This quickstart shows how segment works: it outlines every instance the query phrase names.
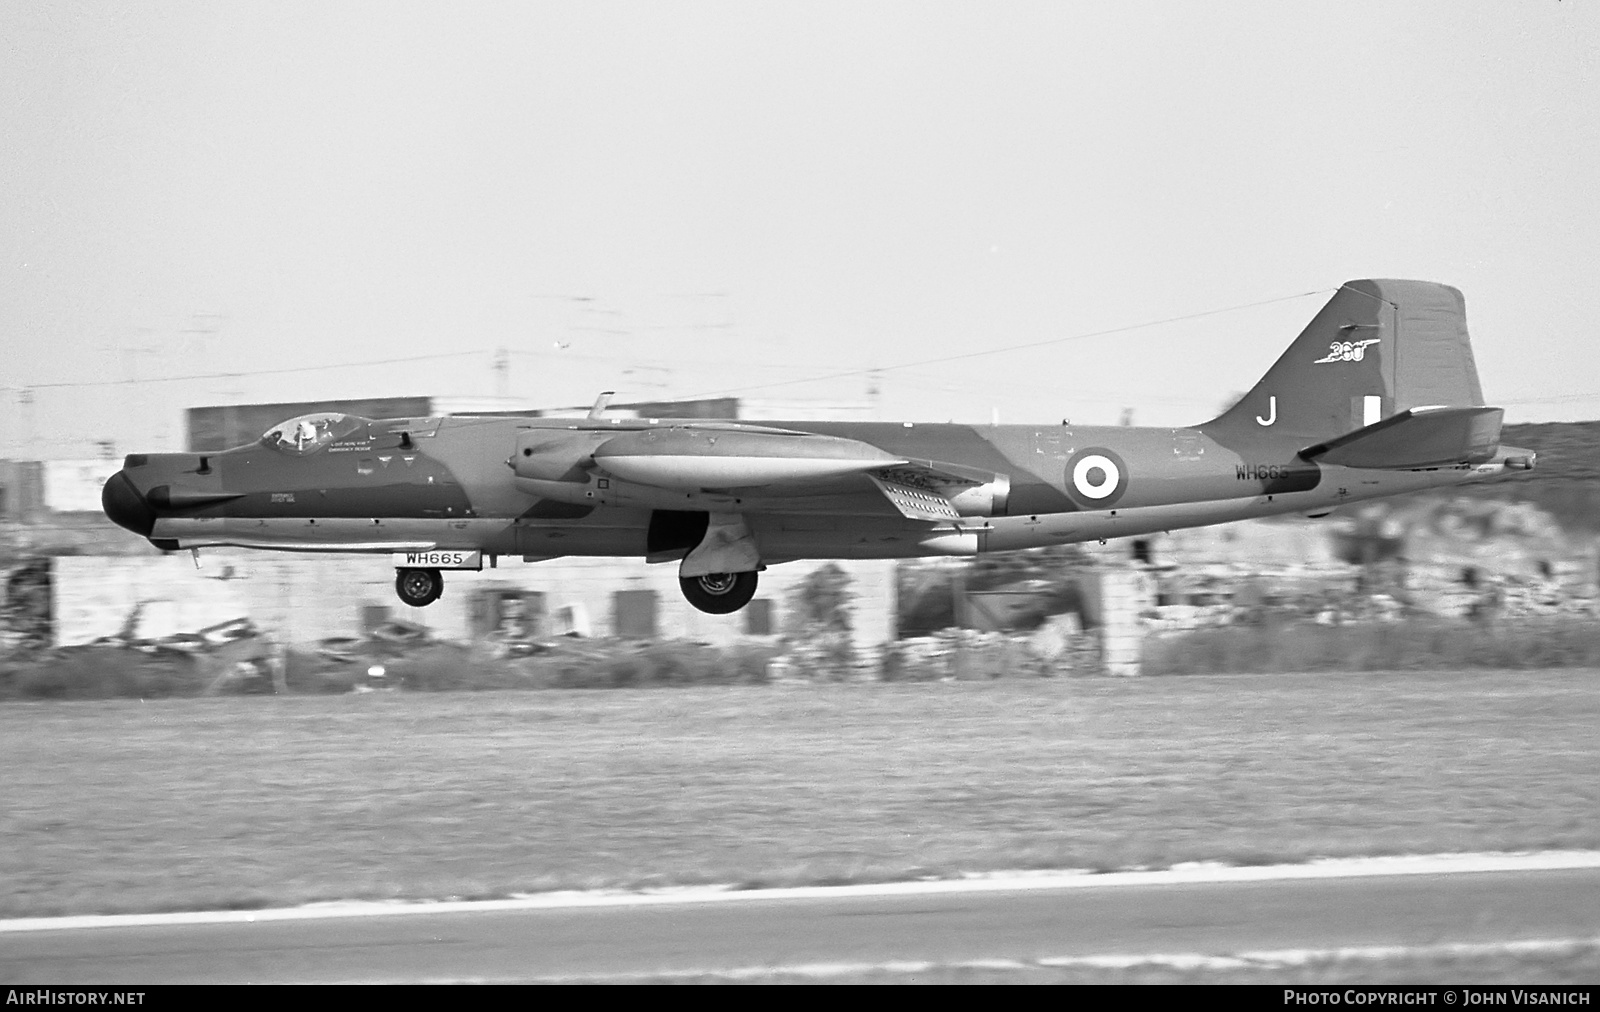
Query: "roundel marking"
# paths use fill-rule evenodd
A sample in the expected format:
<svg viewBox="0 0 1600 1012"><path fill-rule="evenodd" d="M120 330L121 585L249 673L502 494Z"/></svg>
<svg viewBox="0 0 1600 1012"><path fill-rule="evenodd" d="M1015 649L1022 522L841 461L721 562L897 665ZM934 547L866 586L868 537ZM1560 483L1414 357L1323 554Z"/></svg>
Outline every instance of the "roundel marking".
<svg viewBox="0 0 1600 1012"><path fill-rule="evenodd" d="M1117 502L1126 490L1128 479L1128 469L1120 456L1107 448L1089 447L1071 456L1066 466L1066 485L1069 496L1081 506L1092 509L1109 507Z"/></svg>
<svg viewBox="0 0 1600 1012"><path fill-rule="evenodd" d="M1079 459L1073 469L1073 483L1076 490L1085 497L1098 501L1106 498L1116 492L1121 476L1120 468L1108 458L1099 454L1092 454Z"/></svg>

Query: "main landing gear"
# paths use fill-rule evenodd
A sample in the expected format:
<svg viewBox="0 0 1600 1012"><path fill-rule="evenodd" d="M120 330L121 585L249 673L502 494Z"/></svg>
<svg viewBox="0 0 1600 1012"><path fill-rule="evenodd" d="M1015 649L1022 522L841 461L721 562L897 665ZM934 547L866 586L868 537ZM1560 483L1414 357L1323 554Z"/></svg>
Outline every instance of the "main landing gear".
<svg viewBox="0 0 1600 1012"><path fill-rule="evenodd" d="M703 612L719 615L737 612L751 601L757 589L758 573L754 571L733 573L717 573L679 579L682 593L691 605ZM411 607L424 607L439 599L445 587L441 572L438 568L403 568L397 570L395 589L401 601Z"/></svg>
<svg viewBox="0 0 1600 1012"><path fill-rule="evenodd" d="M680 587L685 598L697 609L710 614L728 614L739 610L751 601L757 588L758 574L754 571L733 573L715 573L692 577L680 578Z"/></svg>
<svg viewBox="0 0 1600 1012"><path fill-rule="evenodd" d="M423 607L430 604L441 596L444 586L441 571L437 569L403 568L398 570L395 583L396 591L402 602L411 607Z"/></svg>

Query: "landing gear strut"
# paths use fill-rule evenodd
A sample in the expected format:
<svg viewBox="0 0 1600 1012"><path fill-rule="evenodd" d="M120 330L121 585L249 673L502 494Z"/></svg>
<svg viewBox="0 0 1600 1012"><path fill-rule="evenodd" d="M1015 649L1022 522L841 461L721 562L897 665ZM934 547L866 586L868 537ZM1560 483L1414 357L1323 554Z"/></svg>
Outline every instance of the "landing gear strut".
<svg viewBox="0 0 1600 1012"><path fill-rule="evenodd" d="M398 570L395 585L397 593L402 602L411 607L423 607L438 599L443 592L443 579L439 569L430 569L404 568Z"/></svg>
<svg viewBox="0 0 1600 1012"><path fill-rule="evenodd" d="M704 612L712 614L729 614L742 608L752 599L757 588L758 574L754 570L745 572L708 574L695 577L679 578L682 592L691 605Z"/></svg>

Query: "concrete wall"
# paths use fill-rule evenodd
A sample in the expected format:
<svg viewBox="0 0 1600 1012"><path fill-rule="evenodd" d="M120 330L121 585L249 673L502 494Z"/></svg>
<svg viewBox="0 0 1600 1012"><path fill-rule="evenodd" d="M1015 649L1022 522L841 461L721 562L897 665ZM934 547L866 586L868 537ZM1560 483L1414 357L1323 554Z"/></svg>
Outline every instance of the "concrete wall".
<svg viewBox="0 0 1600 1012"><path fill-rule="evenodd" d="M0 522L17 522L31 520L44 510L44 492L43 465L39 462L0 460Z"/></svg>
<svg viewBox="0 0 1600 1012"><path fill-rule="evenodd" d="M1140 611L1149 599L1144 574L1130 569L1108 569L1099 573L1101 613L1102 659L1106 673L1115 676L1135 676L1140 674L1144 631L1140 622Z"/></svg>
<svg viewBox="0 0 1600 1012"><path fill-rule="evenodd" d="M44 476L44 502L47 509L56 512L73 512L101 514L101 492L106 480L122 467L122 458L112 459L96 458L84 460L52 460L43 462Z"/></svg>
<svg viewBox="0 0 1600 1012"><path fill-rule="evenodd" d="M393 593L394 571L387 556L311 555L216 549L202 552L199 571L187 553L141 558L67 557L56 559L54 587L57 645L79 644L119 632L136 606L141 606L136 635L152 637L196 629L243 615L292 643L308 643L328 637L361 635L366 622L386 609L388 617L424 625L446 639L469 639L483 625L483 600L496 592L535 592L542 595L546 633L558 633L575 620L595 636L614 633L616 591L655 591L657 636L727 643L746 636L747 611L727 616L706 615L689 606L678 589L676 564L649 566L635 560L563 558L533 565L503 559L501 568L446 574L445 596L425 609L406 608ZM894 565L893 561L837 562L852 578L854 636L859 649L873 648L895 637ZM770 600L775 633L788 631L791 592L822 563L800 562L778 565L762 573L756 601Z"/></svg>

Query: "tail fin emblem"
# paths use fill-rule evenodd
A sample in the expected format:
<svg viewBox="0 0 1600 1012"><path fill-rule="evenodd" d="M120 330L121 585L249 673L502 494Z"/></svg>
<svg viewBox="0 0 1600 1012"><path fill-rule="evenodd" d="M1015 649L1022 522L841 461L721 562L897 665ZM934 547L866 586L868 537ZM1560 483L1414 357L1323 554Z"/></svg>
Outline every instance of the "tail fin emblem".
<svg viewBox="0 0 1600 1012"><path fill-rule="evenodd" d="M1255 419L1259 425L1265 426L1269 426L1275 423L1277 412L1276 395L1269 395L1269 411L1268 416L1264 418L1258 415Z"/></svg>
<svg viewBox="0 0 1600 1012"><path fill-rule="evenodd" d="M1364 359L1365 351L1368 346L1379 343L1381 339L1368 339L1354 342L1330 342L1328 355L1323 358L1315 360L1312 364L1321 364L1337 362L1358 362Z"/></svg>

